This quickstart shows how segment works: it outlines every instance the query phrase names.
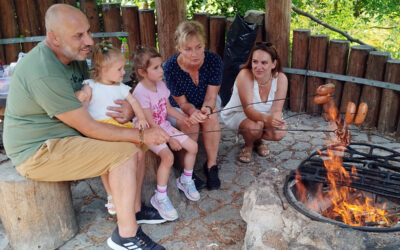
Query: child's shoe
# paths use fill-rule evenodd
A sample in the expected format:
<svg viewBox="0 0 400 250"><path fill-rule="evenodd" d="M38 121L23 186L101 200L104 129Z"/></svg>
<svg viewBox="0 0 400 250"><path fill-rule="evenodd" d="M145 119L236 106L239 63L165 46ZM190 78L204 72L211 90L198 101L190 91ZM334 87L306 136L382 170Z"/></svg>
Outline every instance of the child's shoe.
<svg viewBox="0 0 400 250"><path fill-rule="evenodd" d="M115 215L116 213L114 204L111 202L112 198L112 197L113 196L109 195L107 197L107 204L105 204L105 206L107 209L109 214L111 215Z"/></svg>
<svg viewBox="0 0 400 250"><path fill-rule="evenodd" d="M194 181L192 179L188 182L182 182L180 177L179 176L176 180L176 182L178 189L182 190L187 198L192 201L197 201L200 199L200 195L196 188Z"/></svg>
<svg viewBox="0 0 400 250"><path fill-rule="evenodd" d="M158 211L162 218L166 219L164 220L172 221L176 220L178 218L178 214L176 210L173 206L168 196L166 198L159 200L156 198L156 194L154 194L151 199L150 201L153 207L158 210Z"/></svg>

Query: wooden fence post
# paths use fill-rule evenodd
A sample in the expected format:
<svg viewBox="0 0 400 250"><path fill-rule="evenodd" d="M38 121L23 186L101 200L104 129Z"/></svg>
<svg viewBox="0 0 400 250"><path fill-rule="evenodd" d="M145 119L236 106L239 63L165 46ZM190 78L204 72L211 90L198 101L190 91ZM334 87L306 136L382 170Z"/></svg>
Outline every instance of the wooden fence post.
<svg viewBox="0 0 400 250"><path fill-rule="evenodd" d="M16 13L18 21L19 32L20 36L26 37L35 36L39 36L40 34L39 26L37 18L37 14L36 12L37 8L35 2L30 0L15 0ZM23 43L24 52L26 53L30 51L37 43Z"/></svg>
<svg viewBox="0 0 400 250"><path fill-rule="evenodd" d="M307 69L308 57L308 52L310 40L310 30L304 29L297 29L293 31L292 60L292 68L299 69ZM290 82L290 110L294 112L304 112L306 107L306 103L307 99L306 94L306 76L294 74L289 76Z"/></svg>
<svg viewBox="0 0 400 250"><path fill-rule="evenodd" d="M393 90L383 89L382 94L382 99L380 105L380 109L378 123L378 131L382 133L387 132L395 132L397 124L397 117L399 116L400 98L399 93ZM400 60L391 59L387 61L386 65L384 81L387 82L391 82L396 84L400 84Z"/></svg>
<svg viewBox="0 0 400 250"><path fill-rule="evenodd" d="M357 45L351 47L348 65L347 76L361 77L360 78L364 77L368 55L373 48L369 46L363 45ZM347 106L348 102L353 102L357 106L358 106L362 85L355 83L349 82L345 82L342 95L340 109L340 113L345 113Z"/></svg>
<svg viewBox="0 0 400 250"><path fill-rule="evenodd" d="M18 37L17 22L14 12L15 12L14 4L14 0L2 0L0 3L0 29L2 33L3 38L14 38ZM5 64L9 64L13 62L17 61L19 51L19 44L4 44L5 54Z"/></svg>
<svg viewBox="0 0 400 250"><path fill-rule="evenodd" d="M363 124L364 127L371 128L376 127L380 108L381 96L382 90L381 88L365 85L362 89L361 97L360 98L360 102L366 102L368 105L368 112L365 120ZM389 57L389 53L377 51L373 51L369 53L367 63L367 67L365 77L367 79L383 81L384 77L385 69L385 64Z"/></svg>
<svg viewBox="0 0 400 250"><path fill-rule="evenodd" d="M278 1L274 0L266 0L265 9L266 7L265 24L267 41L273 43L277 49L279 55L282 63L282 67L288 67L289 63L289 46L290 30L291 8L291 0L282 0Z"/></svg>
<svg viewBox="0 0 400 250"><path fill-rule="evenodd" d="M4 64L6 63L4 50L4 46L0 44L0 64ZM2 37L1 32L0 32L0 39L2 39ZM0 31L1 31L1 27L0 25Z"/></svg>
<svg viewBox="0 0 400 250"><path fill-rule="evenodd" d="M311 35L310 42L309 57L308 55L309 65L309 70L323 72L325 71L326 58L329 41L329 35ZM313 97L316 93L317 88L325 82L322 78L314 77L309 77L307 81L307 113L315 115L321 112L322 106L313 102Z"/></svg>
<svg viewBox="0 0 400 250"><path fill-rule="evenodd" d="M136 47L140 44L140 32L138 10L138 6L123 6L122 8L121 6L122 12L123 30L129 32L128 38L127 39L129 50L131 56L136 51Z"/></svg>
<svg viewBox="0 0 400 250"><path fill-rule="evenodd" d="M193 16L193 20L200 22L203 25L206 37L205 45L205 49L208 50L209 48L209 40L210 38L209 31L210 15L207 13L195 13Z"/></svg>
<svg viewBox="0 0 400 250"><path fill-rule="evenodd" d="M80 0L80 8L83 13L85 13L88 19L90 26L90 28L92 33L96 33L101 32L100 24L100 20L97 5L96 0ZM95 39L96 43L97 42L101 39Z"/></svg>
<svg viewBox="0 0 400 250"><path fill-rule="evenodd" d="M122 29L121 19L120 8L120 4L118 3L107 3L102 5L103 20L104 30L106 32L120 32ZM121 41L117 38L115 37L111 38L111 40L114 47L120 48L121 46Z"/></svg>
<svg viewBox="0 0 400 250"><path fill-rule="evenodd" d="M141 44L147 46L156 47L156 38L155 19L154 10L152 9L143 9L139 10L139 17L140 31L140 36Z"/></svg>
<svg viewBox="0 0 400 250"><path fill-rule="evenodd" d="M38 11L37 11L40 30L40 34L42 35L46 35L45 20L45 14L48 8L53 4L53 0L35 0L36 2L36 6L38 7Z"/></svg>
<svg viewBox="0 0 400 250"><path fill-rule="evenodd" d="M332 39L329 44L328 49L327 61L326 70L327 73L332 73L336 74L345 75L347 66L347 62L349 53L349 41L343 40ZM326 79L325 83L333 83L335 86L335 90L334 94L333 99L337 108L338 106L339 108L341 99L343 86L343 82L336 80L330 79Z"/></svg>
<svg viewBox="0 0 400 250"><path fill-rule="evenodd" d="M211 16L210 19L210 25L209 29L210 37L209 50L216 53L221 56L222 59L224 54L225 39L225 35L226 17L222 16Z"/></svg>
<svg viewBox="0 0 400 250"><path fill-rule="evenodd" d="M156 0L155 3L157 15L157 20L158 40L159 48L163 61L165 61L176 52L174 38L174 34L176 29L181 22L186 20L186 0Z"/></svg>

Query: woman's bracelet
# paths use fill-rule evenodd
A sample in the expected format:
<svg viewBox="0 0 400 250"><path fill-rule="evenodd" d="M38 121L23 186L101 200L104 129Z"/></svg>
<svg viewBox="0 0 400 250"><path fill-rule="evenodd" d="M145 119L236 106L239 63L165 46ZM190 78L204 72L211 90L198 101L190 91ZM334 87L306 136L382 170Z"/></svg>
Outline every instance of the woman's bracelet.
<svg viewBox="0 0 400 250"><path fill-rule="evenodd" d="M212 107L207 105L208 106L204 106L210 110L210 114L213 114L213 110Z"/></svg>
<svg viewBox="0 0 400 250"><path fill-rule="evenodd" d="M144 130L145 129L141 128L139 130L139 144L141 147L144 143Z"/></svg>

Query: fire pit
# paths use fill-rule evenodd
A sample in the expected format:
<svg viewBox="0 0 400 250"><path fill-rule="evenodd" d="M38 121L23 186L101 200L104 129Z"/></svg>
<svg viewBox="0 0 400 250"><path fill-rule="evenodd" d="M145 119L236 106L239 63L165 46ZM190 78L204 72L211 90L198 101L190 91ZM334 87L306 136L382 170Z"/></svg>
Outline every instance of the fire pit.
<svg viewBox="0 0 400 250"><path fill-rule="evenodd" d="M346 228L352 228L364 231L381 232L400 231L400 153L380 146L360 143L352 143L346 147L339 145L332 145L324 148L312 154L300 164L296 171L292 171L287 177L284 187L284 193L289 203L300 212L312 219L330 223Z"/></svg>

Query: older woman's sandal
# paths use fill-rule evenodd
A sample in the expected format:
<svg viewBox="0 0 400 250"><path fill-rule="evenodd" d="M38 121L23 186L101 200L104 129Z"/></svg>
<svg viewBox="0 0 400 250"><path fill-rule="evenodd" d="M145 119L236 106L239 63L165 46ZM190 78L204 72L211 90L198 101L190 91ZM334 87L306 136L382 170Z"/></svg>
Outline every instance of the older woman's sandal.
<svg viewBox="0 0 400 250"><path fill-rule="evenodd" d="M243 147L240 151L238 155L238 159L239 161L244 163L248 163L252 161L252 149L249 149L245 147Z"/></svg>
<svg viewBox="0 0 400 250"><path fill-rule="evenodd" d="M267 145L265 144L261 141L259 142L258 142L254 144L256 152L257 152L257 154L263 157L267 156L270 152L270 151Z"/></svg>

